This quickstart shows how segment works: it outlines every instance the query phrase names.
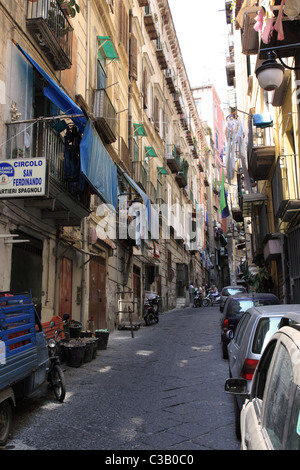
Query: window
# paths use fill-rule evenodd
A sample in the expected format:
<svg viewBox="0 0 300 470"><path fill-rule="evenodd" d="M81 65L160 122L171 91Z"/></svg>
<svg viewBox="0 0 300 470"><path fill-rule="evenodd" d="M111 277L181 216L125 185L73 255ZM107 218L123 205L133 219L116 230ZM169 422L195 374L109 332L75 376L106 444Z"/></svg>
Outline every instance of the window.
<svg viewBox="0 0 300 470"><path fill-rule="evenodd" d="M240 343L247 325L250 319L250 314L246 312L238 324L235 337L235 341L238 346Z"/></svg>
<svg viewBox="0 0 300 470"><path fill-rule="evenodd" d="M281 317L272 317L270 318L262 318L259 322L257 326L252 347L252 352L256 354L261 354L264 348L272 336L278 329L281 321Z"/></svg>
<svg viewBox="0 0 300 470"><path fill-rule="evenodd" d="M287 442L284 450L300 450L300 391L299 387L295 387L295 395L291 415L291 419L289 424Z"/></svg>
<svg viewBox="0 0 300 470"><path fill-rule="evenodd" d="M264 426L267 431L272 444L275 450L283 450L284 433L285 425L289 410L289 404L293 382L293 375L292 364L288 353L285 347L280 343L266 395L264 398L265 407L263 411L264 415Z"/></svg>

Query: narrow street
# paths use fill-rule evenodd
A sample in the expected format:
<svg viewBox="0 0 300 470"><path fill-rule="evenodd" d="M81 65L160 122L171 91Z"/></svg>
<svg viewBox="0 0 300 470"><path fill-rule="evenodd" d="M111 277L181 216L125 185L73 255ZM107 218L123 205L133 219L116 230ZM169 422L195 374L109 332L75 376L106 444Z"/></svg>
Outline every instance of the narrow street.
<svg viewBox="0 0 300 470"><path fill-rule="evenodd" d="M98 351L97 358L77 369L64 366L67 385L67 397L63 404L57 403L51 393L44 389L36 398L22 402L16 412L12 435L8 445L8 449L21 450L169 450L175 451L224 449L239 450L239 445L234 432L234 414L232 397L224 393L224 382L227 377L227 363L222 357L220 342L220 316L219 307L198 309L190 308L172 311L161 315L159 324L147 327L143 326L131 336L130 330L117 331L110 336L107 350Z"/></svg>

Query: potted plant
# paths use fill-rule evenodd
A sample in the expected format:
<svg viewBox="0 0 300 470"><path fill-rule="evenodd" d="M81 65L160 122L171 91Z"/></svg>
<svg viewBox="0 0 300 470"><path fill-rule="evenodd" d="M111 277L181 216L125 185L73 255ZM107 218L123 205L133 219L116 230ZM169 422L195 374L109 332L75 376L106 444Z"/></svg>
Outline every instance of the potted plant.
<svg viewBox="0 0 300 470"><path fill-rule="evenodd" d="M79 6L76 1L77 0L58 0L58 2L60 6L64 12L66 16L70 16L73 18L74 18L76 14L80 12L80 10Z"/></svg>

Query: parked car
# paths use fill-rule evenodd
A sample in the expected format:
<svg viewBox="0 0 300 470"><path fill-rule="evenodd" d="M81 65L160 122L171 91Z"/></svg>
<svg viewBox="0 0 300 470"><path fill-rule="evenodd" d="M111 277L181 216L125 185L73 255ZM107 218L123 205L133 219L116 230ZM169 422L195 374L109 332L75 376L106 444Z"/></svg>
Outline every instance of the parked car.
<svg viewBox="0 0 300 470"><path fill-rule="evenodd" d="M241 318L246 310L254 306L258 306L278 304L280 303L278 298L274 294L264 293L254 293L250 294L245 293L241 294L236 294L232 296L229 296L225 303L224 310L224 314L221 323L221 339L223 355L224 360L228 358L227 348L230 341L228 333L231 330L233 334Z"/></svg>
<svg viewBox="0 0 300 470"><path fill-rule="evenodd" d="M256 369L253 379L250 394L247 393L248 383L246 379L228 379L225 384L225 390L238 396L247 397L241 412L241 449L246 450L300 450L300 305L285 305L280 307L283 317L280 328L271 338L266 346Z"/></svg>
<svg viewBox="0 0 300 470"><path fill-rule="evenodd" d="M240 321L233 338L228 346L229 374L230 378L244 378L247 382L247 391L249 394L255 369L261 356L265 346L273 334L280 328L282 318L286 310L286 306L278 305L269 305L261 307L253 307L247 310ZM240 396L236 396L235 401L235 410L236 432L237 436L240 437L240 411L244 403L244 398Z"/></svg>
<svg viewBox="0 0 300 470"><path fill-rule="evenodd" d="M237 285L233 286L227 286L222 289L221 293L220 312L223 312L224 306L228 296L233 295L240 293L245 293L247 292L245 287L241 286L235 286Z"/></svg>

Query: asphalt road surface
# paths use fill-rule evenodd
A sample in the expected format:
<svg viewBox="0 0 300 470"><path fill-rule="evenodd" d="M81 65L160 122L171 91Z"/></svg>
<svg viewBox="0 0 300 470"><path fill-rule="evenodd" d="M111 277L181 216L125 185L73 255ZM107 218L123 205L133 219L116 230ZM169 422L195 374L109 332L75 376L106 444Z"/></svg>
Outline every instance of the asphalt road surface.
<svg viewBox="0 0 300 470"><path fill-rule="evenodd" d="M220 323L221 315L218 307L204 307L170 311L161 315L159 323L147 327L143 325L135 332L133 339L129 330L116 331L110 334L107 350L99 350L96 358L79 368L69 367L63 364L67 387L66 399L62 404L55 401L54 395L45 387L41 388L36 396L20 403L15 414L13 429L7 448L13 450L91 450L114 451L174 451L178 453L201 450L239 450L240 445L235 436L233 398L224 392L224 383L228 375L228 362L222 358L220 339Z"/></svg>

